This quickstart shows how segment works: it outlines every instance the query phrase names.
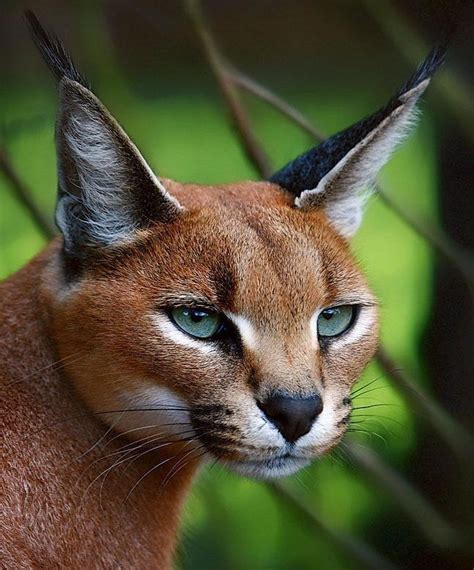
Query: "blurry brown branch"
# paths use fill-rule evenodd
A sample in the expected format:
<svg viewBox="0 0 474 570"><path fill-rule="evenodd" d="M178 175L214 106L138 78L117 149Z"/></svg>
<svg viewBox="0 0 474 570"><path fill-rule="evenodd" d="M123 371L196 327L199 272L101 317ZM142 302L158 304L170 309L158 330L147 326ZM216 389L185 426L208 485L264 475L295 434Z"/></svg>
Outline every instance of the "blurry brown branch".
<svg viewBox="0 0 474 570"><path fill-rule="evenodd" d="M378 193L385 204L402 220L423 239L428 242L434 250L448 261L463 277L471 291L474 292L474 261L471 254L463 247L455 241L444 231L441 228L430 225L417 218L417 219L403 207L392 199L390 192L387 192L386 188L379 183L376 188Z"/></svg>
<svg viewBox="0 0 474 570"><path fill-rule="evenodd" d="M286 101L261 84L235 68L228 64L227 69L223 70L234 84L254 95L269 104L293 122L317 141L321 142L327 137L320 131L298 110L292 106Z"/></svg>
<svg viewBox="0 0 474 570"><path fill-rule="evenodd" d="M392 382L409 402L414 405L423 417L430 422L433 428L439 435L453 450L461 461L472 464L474 457L474 440L470 433L466 430L442 407L431 397L422 390L408 373L398 366L389 355L384 347L380 347L376 356L376 360Z"/></svg>
<svg viewBox="0 0 474 570"><path fill-rule="evenodd" d="M14 196L25 208L36 226L40 231L44 237L48 239L54 236L55 232L53 227L47 218L35 203L31 196L31 192L19 176L12 164L5 148L0 146L0 170L8 184Z"/></svg>
<svg viewBox="0 0 474 570"><path fill-rule="evenodd" d="M309 507L307 502L287 484L280 482L273 482L268 484L269 488L273 490L275 494L291 508L296 511L307 523L311 527L328 538L339 547L342 552L343 552L355 562L362 563L364 567L376 570L385 569L390 570L394 570L398 567L389 561L371 547L365 543L355 539L351 536L330 526L316 514L314 510Z"/></svg>
<svg viewBox="0 0 474 570"><path fill-rule="evenodd" d="M460 546L462 541L458 533L411 484L388 465L370 448L348 441L342 445L349 457L355 464L359 468L367 474L371 483L386 491L399 508L405 511L408 516L415 522L423 535L434 544L442 548L448 548L452 549Z"/></svg>
<svg viewBox="0 0 474 570"><path fill-rule="evenodd" d="M194 26L202 45L207 59L226 102L231 119L243 148L251 163L255 164L261 174L266 177L272 173L267 155L258 141L253 131L247 115L242 105L239 94L233 82L225 71L226 65L214 39L210 33L202 14L200 3L196 0L185 0L185 6Z"/></svg>

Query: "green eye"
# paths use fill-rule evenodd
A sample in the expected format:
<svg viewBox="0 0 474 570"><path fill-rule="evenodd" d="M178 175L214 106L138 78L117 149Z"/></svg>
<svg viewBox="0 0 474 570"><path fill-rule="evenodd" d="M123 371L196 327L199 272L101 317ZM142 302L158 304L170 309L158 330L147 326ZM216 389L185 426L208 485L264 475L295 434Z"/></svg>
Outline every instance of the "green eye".
<svg viewBox="0 0 474 570"><path fill-rule="evenodd" d="M190 335L200 339L208 339L214 336L221 329L222 319L219 314L202 308L196 308L180 307L171 310L170 315L175 324L182 330Z"/></svg>
<svg viewBox="0 0 474 570"><path fill-rule="evenodd" d="M353 305L342 305L329 308L322 311L318 317L317 323L318 335L321 337L335 337L343 333L350 328L353 323L357 308Z"/></svg>

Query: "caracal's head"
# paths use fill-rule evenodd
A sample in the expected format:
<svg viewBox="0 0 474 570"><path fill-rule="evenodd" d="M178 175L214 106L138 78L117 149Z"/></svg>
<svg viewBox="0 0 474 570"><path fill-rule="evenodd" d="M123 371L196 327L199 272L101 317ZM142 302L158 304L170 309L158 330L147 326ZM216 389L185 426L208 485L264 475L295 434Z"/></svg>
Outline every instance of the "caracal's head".
<svg viewBox="0 0 474 570"><path fill-rule="evenodd" d="M158 448L179 440L183 457L212 456L246 476L273 477L292 473L335 446L345 432L351 411L350 389L375 351L378 333L377 303L349 250L349 239L360 225L365 190L408 129L416 103L441 59L432 55L404 87L384 108L293 161L266 182L246 182L212 187L157 179L131 141L95 96L61 50L33 21L40 48L59 79L60 107L57 129L59 192L56 218L62 237L47 273L46 286L51 309L53 334L66 374L94 413L124 434Z"/></svg>

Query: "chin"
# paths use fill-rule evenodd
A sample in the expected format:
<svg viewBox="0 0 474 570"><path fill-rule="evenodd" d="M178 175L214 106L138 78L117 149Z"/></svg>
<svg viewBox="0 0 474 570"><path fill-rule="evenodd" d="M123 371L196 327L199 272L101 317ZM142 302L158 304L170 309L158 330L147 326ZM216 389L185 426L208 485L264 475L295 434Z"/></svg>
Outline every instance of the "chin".
<svg viewBox="0 0 474 570"><path fill-rule="evenodd" d="M254 460L226 460L222 463L231 470L239 474L250 478L262 480L270 480L288 476L297 472L311 463L311 459L292 457L277 457L268 459Z"/></svg>

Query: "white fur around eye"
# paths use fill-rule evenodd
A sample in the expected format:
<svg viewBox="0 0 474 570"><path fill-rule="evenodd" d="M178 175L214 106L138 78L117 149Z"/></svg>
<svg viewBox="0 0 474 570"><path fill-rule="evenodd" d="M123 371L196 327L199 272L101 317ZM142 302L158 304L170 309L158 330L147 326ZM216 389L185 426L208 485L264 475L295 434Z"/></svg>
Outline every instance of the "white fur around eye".
<svg viewBox="0 0 474 570"><path fill-rule="evenodd" d="M314 313L309 322L310 333L311 343L314 348L319 348L318 329L318 319L320 312L318 311Z"/></svg>
<svg viewBox="0 0 474 570"><path fill-rule="evenodd" d="M194 339L182 331L175 325L171 321L167 315L160 313L153 313L151 316L154 326L158 329L164 338L174 343L192 350L200 352L207 355L217 353L215 346L213 346L211 342L204 340L200 340Z"/></svg>
<svg viewBox="0 0 474 570"><path fill-rule="evenodd" d="M252 350L256 349L257 345L257 333L254 327L248 318L241 315L230 313L225 314L233 323L237 328L244 344L247 348Z"/></svg>

